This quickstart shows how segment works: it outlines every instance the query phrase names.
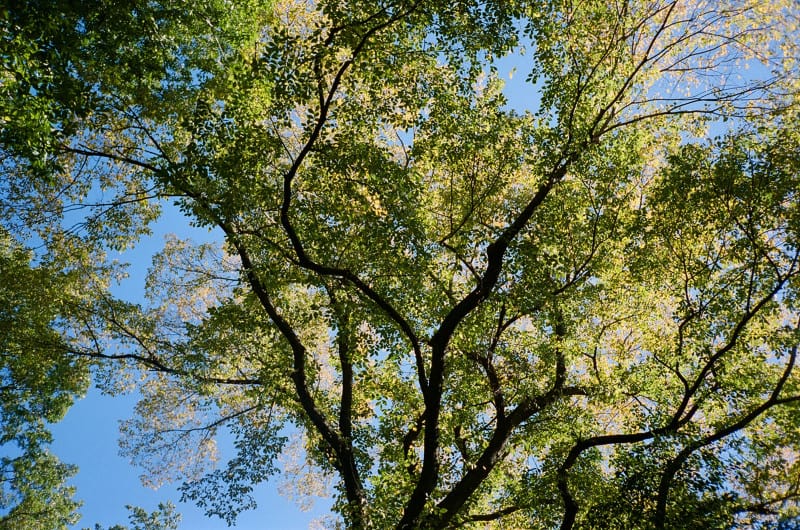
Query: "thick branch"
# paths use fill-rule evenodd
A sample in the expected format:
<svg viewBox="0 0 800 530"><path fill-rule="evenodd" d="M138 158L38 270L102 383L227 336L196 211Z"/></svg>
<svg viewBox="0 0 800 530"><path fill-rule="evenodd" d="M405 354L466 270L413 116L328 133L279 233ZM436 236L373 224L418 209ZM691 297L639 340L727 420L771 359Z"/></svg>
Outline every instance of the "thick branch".
<svg viewBox="0 0 800 530"><path fill-rule="evenodd" d="M439 421L444 378L445 356L449 342L457 327L469 313L488 297L498 282L503 265L506 250L512 241L527 224L557 182L563 178L572 159L570 158L560 162L552 171L548 179L543 183L523 210L516 218L487 249L487 267L479 282L470 293L451 309L429 341L431 348L431 362L428 380L428 391L425 395L425 432L423 448L423 465L420 478L407 504L398 528L413 528L421 513L428 497L435 487L438 477Z"/></svg>
<svg viewBox="0 0 800 530"><path fill-rule="evenodd" d="M364 507L365 497L359 472L355 461L352 436L352 414L354 374L351 358L352 353L351 348L350 319L346 309L341 306L332 289L328 290L332 307L337 319L337 334L336 339L338 350L338 355L342 371L342 384L339 415L339 430L341 434L342 442L341 454L338 455L342 469L348 470L343 473L346 495L349 502L349 514L351 526L358 528L366 526Z"/></svg>
<svg viewBox="0 0 800 530"><path fill-rule="evenodd" d="M505 457L505 448L510 438L519 425L555 402L563 396L584 395L585 393L581 388L565 387L566 377L566 369L564 357L561 351L556 351L555 377L552 387L547 393L525 400L506 416L498 417L496 427L492 437L476 463L437 506L437 513L441 514L435 523L428 525L432 528L443 528L448 525L494 468ZM559 340L566 333L559 313L556 331Z"/></svg>

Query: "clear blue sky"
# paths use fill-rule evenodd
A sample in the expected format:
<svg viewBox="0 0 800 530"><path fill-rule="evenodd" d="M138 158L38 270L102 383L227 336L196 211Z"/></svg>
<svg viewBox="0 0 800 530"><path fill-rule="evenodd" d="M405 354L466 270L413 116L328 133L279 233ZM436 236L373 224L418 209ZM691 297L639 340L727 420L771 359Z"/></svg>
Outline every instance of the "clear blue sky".
<svg viewBox="0 0 800 530"><path fill-rule="evenodd" d="M225 522L217 518L207 518L200 509L191 504L179 503L180 494L174 486L166 486L156 491L143 487L138 479L139 471L118 454L118 420L131 416L135 399L104 396L93 389L86 398L75 405L64 420L54 428L56 441L53 450L62 460L79 466L79 472L71 482L78 490L77 497L85 501L81 511L83 517L73 529L92 528L96 522L105 527L129 522L125 504L139 505L149 511L155 509L159 502L172 501L182 515L181 530L211 530L228 528ZM323 499L315 503L313 511L301 512L296 505L278 494L276 481L263 485L255 492L259 505L258 510L242 513L235 528L245 530L284 529L306 529L314 518L327 513L329 501ZM223 457L227 454L222 443Z"/></svg>

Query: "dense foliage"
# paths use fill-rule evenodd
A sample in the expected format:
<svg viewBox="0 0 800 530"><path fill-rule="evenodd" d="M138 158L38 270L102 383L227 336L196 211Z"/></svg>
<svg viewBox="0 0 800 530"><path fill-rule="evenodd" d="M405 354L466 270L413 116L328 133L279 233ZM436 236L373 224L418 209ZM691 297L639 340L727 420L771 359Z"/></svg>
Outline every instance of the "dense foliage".
<svg viewBox="0 0 800 530"><path fill-rule="evenodd" d="M181 480L183 495L229 523L256 503L251 488L281 472L278 456L292 452L310 476L333 476L338 524L351 528L720 528L799 524L800 518L800 381L796 369L800 278L800 136L798 118L800 8L795 2L640 0L601 2L291 0L175 2L32 2L4 9L0 122L4 173L0 193L3 291L2 385L3 442L20 443L40 427L28 411L45 406L56 420L85 386L90 368L108 393L136 388L144 398L123 428L122 451L144 468L150 483ZM221 246L170 237L148 273L146 302L114 298L108 289L124 272L111 252L133 247L166 202L176 203L193 224L221 231ZM73 517L62 464L43 462L59 471L44 488L0 498L1 515L46 492L64 499L63 517ZM503 58L516 64L515 101L526 102L511 108L497 64ZM214 467L216 433L231 433L239 454ZM18 481L39 464L40 446L7 475ZM302 451L295 453L286 426L303 434Z"/></svg>

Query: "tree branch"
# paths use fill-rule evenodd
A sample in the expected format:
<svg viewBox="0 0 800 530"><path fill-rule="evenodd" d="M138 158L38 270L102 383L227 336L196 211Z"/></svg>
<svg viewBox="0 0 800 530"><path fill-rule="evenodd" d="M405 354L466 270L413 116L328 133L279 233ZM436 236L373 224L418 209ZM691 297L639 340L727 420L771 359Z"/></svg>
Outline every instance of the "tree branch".
<svg viewBox="0 0 800 530"><path fill-rule="evenodd" d="M760 405L734 423L686 446L668 463L662 475L659 483L654 522L656 529L665 529L666 517L666 510L670 488L674 477L693 452L718 441L732 434L745 428L765 412L775 406L786 402L779 399L780 394L794 367L797 355L798 347L794 346L791 350L787 365L769 398ZM794 400L800 400L800 396L796 396Z"/></svg>
<svg viewBox="0 0 800 530"><path fill-rule="evenodd" d="M352 415L354 374L352 361L350 319L346 310L336 298L334 289L327 289L331 301L331 305L337 320L337 331L336 340L338 348L338 355L342 371L342 386L340 399L339 422L339 429L342 440L342 450L339 456L342 468L348 470L343 475L349 507L350 524L355 528L366 527L365 508L366 498L354 454L352 428Z"/></svg>
<svg viewBox="0 0 800 530"><path fill-rule="evenodd" d="M396 13L380 24L374 26L364 33L352 52L351 58L344 62L336 73L326 96L321 96L319 114L310 135L284 176L282 203L280 210L280 222L291 243L297 258L298 265L322 276L330 276L345 279L371 300L395 322L412 345L414 352L420 387L423 393L427 393L427 380L424 361L419 339L416 333L406 319L384 298L353 272L347 269L322 265L314 260L308 255L300 238L291 221L290 214L293 191L292 183L305 159L312 150L327 120L331 105L344 76L357 56L362 52L372 36L412 13L417 7L419 3L413 3L408 10Z"/></svg>

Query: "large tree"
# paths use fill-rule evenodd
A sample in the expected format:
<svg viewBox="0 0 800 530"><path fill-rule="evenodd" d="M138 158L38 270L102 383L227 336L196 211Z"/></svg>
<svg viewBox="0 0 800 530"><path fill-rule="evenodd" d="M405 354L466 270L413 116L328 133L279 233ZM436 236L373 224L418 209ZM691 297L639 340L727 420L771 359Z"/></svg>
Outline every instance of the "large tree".
<svg viewBox="0 0 800 530"><path fill-rule="evenodd" d="M334 477L337 513L346 527L721 528L797 523L800 512L800 380L796 371L800 250L798 75L800 7L794 2L641 0L596 2L434 1L279 1L269 4L165 3L97 8L136 23L109 27L82 11L62 18L78 37L63 50L46 39L23 40L32 23L19 15L4 42L4 126L37 115L4 136L3 222L21 245L36 246L51 274L77 273L86 289L49 326L72 359L92 361L109 392L135 384L143 396L137 417L124 424L123 450L146 469L150 481L182 480L184 496L229 522L255 503L251 488L278 472L288 424L302 435L307 469ZM171 238L149 271L146 305L115 299L106 292L116 270L103 251L132 246L165 200L175 201L194 224L217 228L225 237L220 247ZM495 65L510 56L527 80L525 108L510 109ZM219 430L232 432L239 453L216 469L210 467Z"/></svg>

